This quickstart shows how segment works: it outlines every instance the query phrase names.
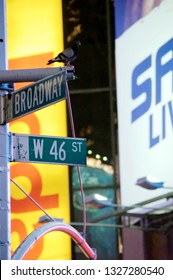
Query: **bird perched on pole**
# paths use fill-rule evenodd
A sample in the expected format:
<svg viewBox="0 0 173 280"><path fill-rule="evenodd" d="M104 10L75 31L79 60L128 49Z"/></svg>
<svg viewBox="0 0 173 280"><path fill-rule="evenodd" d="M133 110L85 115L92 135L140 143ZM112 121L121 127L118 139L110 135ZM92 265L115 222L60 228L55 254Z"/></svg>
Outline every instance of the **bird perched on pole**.
<svg viewBox="0 0 173 280"><path fill-rule="evenodd" d="M81 45L80 41L76 41L71 47L64 49L64 51L63 51L56 56L56 57L49 60L48 59L47 65L49 65L55 62L62 62L66 64L66 65L70 65L70 63L74 61L78 55L79 49Z"/></svg>

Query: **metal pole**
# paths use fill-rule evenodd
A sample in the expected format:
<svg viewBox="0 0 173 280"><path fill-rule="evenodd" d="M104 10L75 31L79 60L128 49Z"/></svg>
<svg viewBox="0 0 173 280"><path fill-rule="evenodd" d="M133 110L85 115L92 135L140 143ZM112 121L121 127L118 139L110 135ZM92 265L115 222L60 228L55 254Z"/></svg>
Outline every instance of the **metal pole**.
<svg viewBox="0 0 173 280"><path fill-rule="evenodd" d="M9 166L9 147L8 124L6 125L0 125L0 260L6 260L11 259L10 252L10 237L11 233L10 220L10 189ZM6 0L0 0L0 69L7 69L7 49L6 51L7 46L6 25ZM4 92L0 91L0 95L4 94Z"/></svg>
<svg viewBox="0 0 173 280"><path fill-rule="evenodd" d="M74 71L75 73L74 66L72 65L70 66L59 67L49 68L39 68L31 69L11 70L4 70L0 69L0 83L7 83L24 82L28 82L37 81L49 76L60 72L65 69L67 70L67 80L74 80L75 78Z"/></svg>

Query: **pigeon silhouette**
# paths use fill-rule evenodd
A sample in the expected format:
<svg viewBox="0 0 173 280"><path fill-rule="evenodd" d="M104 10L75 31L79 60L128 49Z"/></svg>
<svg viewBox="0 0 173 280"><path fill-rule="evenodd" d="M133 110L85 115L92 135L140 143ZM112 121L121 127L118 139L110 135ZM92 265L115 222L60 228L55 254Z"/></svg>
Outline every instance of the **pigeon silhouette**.
<svg viewBox="0 0 173 280"><path fill-rule="evenodd" d="M48 59L47 65L49 65L55 62L62 62L66 64L66 65L70 65L70 63L74 61L78 55L79 49L81 45L80 41L76 41L71 47L64 49L64 51L63 51L56 56L56 57L49 60Z"/></svg>

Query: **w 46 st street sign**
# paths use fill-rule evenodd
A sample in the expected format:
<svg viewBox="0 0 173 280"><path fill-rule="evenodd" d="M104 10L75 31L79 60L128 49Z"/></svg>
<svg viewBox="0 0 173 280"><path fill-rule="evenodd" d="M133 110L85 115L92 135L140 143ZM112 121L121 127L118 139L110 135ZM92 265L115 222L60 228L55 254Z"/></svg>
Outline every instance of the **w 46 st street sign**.
<svg viewBox="0 0 173 280"><path fill-rule="evenodd" d="M62 70L62 71L38 81L38 82L31 84L28 86L9 94L3 96L3 103L1 99L1 101L3 108L5 112L4 123L6 123L32 112L36 111L42 108L62 100L66 98L66 70ZM2 107L1 110L2 112Z"/></svg>
<svg viewBox="0 0 173 280"><path fill-rule="evenodd" d="M86 165L86 139L80 138L67 138L57 137L41 136L21 134L11 134L11 161L27 162L48 163L56 164L75 165Z"/></svg>

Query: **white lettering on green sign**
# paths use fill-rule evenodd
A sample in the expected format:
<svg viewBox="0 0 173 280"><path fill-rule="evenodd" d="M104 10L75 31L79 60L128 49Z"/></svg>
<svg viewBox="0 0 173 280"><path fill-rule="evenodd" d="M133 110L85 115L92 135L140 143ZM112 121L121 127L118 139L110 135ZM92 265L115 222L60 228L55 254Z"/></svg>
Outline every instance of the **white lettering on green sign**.
<svg viewBox="0 0 173 280"><path fill-rule="evenodd" d="M86 164L86 140L84 139L74 138L76 139L70 138L54 138L38 136L37 137L31 136L29 136L29 159L30 161L39 162L47 162L68 164L72 163L77 164Z"/></svg>
<svg viewBox="0 0 173 280"><path fill-rule="evenodd" d="M42 160L43 154L43 146L44 140L42 139L35 139L34 137L33 141L34 149L35 157L36 159L41 158Z"/></svg>
<svg viewBox="0 0 173 280"><path fill-rule="evenodd" d="M25 90L22 91L15 94L14 95L14 116L20 114L22 114L29 111L34 109L35 108L42 107L40 106L48 103L48 104L59 98L61 98L62 94L62 90L63 74L43 82L39 84L32 85Z"/></svg>

